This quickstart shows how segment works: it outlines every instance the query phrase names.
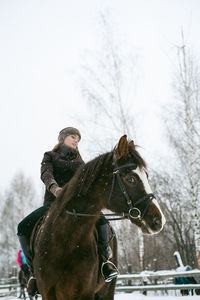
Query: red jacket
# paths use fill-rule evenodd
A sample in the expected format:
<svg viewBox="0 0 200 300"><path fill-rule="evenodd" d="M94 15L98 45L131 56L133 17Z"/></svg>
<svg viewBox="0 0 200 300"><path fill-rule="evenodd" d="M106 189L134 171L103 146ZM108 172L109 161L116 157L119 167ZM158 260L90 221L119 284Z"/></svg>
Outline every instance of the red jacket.
<svg viewBox="0 0 200 300"><path fill-rule="evenodd" d="M21 252L21 250L18 251L17 259L17 263L19 266L20 268L22 265Z"/></svg>

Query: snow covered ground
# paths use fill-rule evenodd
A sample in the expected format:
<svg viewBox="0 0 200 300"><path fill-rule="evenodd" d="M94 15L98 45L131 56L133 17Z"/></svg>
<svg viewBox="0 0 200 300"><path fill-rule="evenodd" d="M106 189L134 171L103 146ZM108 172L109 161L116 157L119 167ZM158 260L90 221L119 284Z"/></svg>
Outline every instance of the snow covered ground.
<svg viewBox="0 0 200 300"><path fill-rule="evenodd" d="M115 296L115 300L148 300L157 300L155 299L162 300L181 300L186 299L181 296L155 296L157 295L151 296L146 296L139 294L132 293L132 294L119 294ZM200 296L188 296L187 295L186 300L199 300L200 298Z"/></svg>
<svg viewBox="0 0 200 300"><path fill-rule="evenodd" d="M191 300L200 300L200 296L185 296L184 298L180 296L163 296L159 295L145 296L141 294L134 293L128 294L124 294L124 293L122 294L116 294L115 296L115 300L184 300L182 299ZM14 300L19 299L16 297L3 297L5 298L1 298L1 300ZM42 299L40 298L39 298L37 299Z"/></svg>
<svg viewBox="0 0 200 300"><path fill-rule="evenodd" d="M179 289L175 289L177 290L168 290L168 293L166 294L165 290L149 291L147 292L147 296L143 295L140 291L135 291L131 293L126 293L118 291L116 291L115 298L113 299L118 300L181 300L186 299L182 297ZM161 278L162 276L163 278L164 279L170 277L177 277L177 274L182 276L186 275L186 274L194 277L198 279L199 275L200 275L199 270L195 270L187 271L180 269L182 270L178 270L179 272L172 270L167 270L159 271L155 272L145 271L140 274L128 274L120 275L122 280L129 278L131 277L133 279L141 278L141 274L145 277L154 278L155 274ZM199 296L195 295L194 296L188 295L190 296L185 296L187 300L200 300L200 294ZM6 297L0 297L0 300L12 300L17 299L17 296L10 296ZM4 291L0 288L0 293L4 292L8 292L8 288ZM17 294L18 296L19 294L19 289L18 287ZM38 300L41 300L41 297L39 296Z"/></svg>

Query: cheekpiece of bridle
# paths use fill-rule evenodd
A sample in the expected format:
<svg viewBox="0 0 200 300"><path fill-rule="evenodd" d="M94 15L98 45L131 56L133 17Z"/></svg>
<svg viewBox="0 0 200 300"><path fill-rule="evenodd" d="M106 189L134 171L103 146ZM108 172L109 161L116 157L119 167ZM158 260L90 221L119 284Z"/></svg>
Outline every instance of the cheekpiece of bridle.
<svg viewBox="0 0 200 300"><path fill-rule="evenodd" d="M117 166L115 155L113 157L113 163L114 167L113 172L112 184L110 192L108 201L108 205L110 206L112 195L114 188L116 180L117 180L118 185L126 200L129 209L127 213L124 212L120 214L115 213L99 214L95 214L77 213L73 208L73 211L70 211L66 210L67 214L72 215L75 217L81 216L85 216L89 217L96 216L103 217L101 216L109 217L113 217L107 220L112 221L126 219L126 218L131 219L137 219L140 221L143 219L149 208L151 202L155 197L153 193L150 193L139 199L134 203L133 202L128 194L125 186L121 178L120 174L120 170L126 168L135 167L136 169L137 165L138 164L132 163L126 164L119 166ZM147 199L149 199L150 200L143 211L142 213L139 208L135 207ZM118 218L112 218L114 217L120 217Z"/></svg>
<svg viewBox="0 0 200 300"><path fill-rule="evenodd" d="M123 194L126 200L129 209L128 213L123 213L124 217L130 219L137 219L141 221L144 217L150 205L150 201L154 199L155 197L153 193L150 193L139 199L134 203L133 202L128 194L125 186L121 178L120 173L120 169L128 168L132 167L136 168L138 164L132 163L126 164L119 166L117 166L115 155L113 157L113 163L114 167L113 172L113 176L112 185L109 197L108 203L110 206L110 203L116 179L121 191ZM139 208L136 207L137 205L146 200L146 198L150 200L148 204L146 206L143 212L141 212Z"/></svg>

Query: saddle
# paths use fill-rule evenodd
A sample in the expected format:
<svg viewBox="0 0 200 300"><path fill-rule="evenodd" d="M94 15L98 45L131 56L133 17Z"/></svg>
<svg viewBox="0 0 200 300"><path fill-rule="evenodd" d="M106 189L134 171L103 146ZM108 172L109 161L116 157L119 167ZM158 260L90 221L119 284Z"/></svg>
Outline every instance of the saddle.
<svg viewBox="0 0 200 300"><path fill-rule="evenodd" d="M30 247L32 258L33 260L34 256L34 243L38 232L41 226L44 222L46 215L45 215L41 217L40 217L37 221L33 228L33 230L30 237Z"/></svg>

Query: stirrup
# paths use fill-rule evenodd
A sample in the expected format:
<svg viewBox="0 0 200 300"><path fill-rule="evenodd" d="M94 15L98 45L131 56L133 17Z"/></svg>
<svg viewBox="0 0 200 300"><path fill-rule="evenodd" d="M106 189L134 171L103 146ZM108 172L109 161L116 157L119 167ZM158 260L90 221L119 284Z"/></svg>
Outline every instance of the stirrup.
<svg viewBox="0 0 200 300"><path fill-rule="evenodd" d="M27 283L27 291L30 296L35 296L38 292L36 279L32 274Z"/></svg>
<svg viewBox="0 0 200 300"><path fill-rule="evenodd" d="M117 277L119 275L119 271L114 263L108 260L107 261L102 263L101 268L101 273L105 281L105 282L109 282L113 279ZM107 278L105 276L103 272L103 268L106 264L111 265L113 266L116 271L115 272L114 271L112 275Z"/></svg>
<svg viewBox="0 0 200 300"><path fill-rule="evenodd" d="M27 287L32 279L36 280L36 279L32 274L28 280L27 285Z"/></svg>

